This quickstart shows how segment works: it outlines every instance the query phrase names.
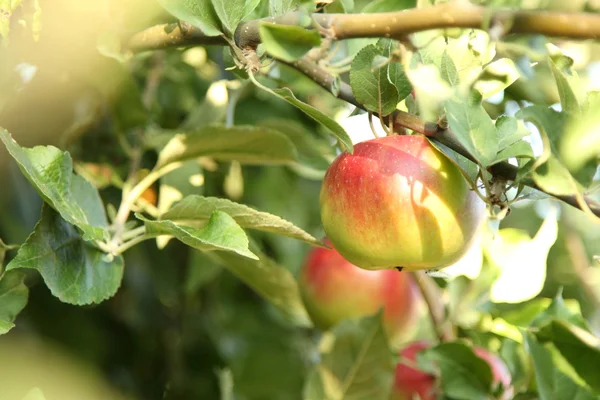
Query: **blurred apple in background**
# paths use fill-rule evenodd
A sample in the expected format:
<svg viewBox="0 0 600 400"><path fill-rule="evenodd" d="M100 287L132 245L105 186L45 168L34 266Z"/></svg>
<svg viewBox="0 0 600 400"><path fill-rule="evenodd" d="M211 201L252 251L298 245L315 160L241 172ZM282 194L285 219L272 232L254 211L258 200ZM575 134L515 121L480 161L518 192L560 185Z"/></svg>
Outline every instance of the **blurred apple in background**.
<svg viewBox="0 0 600 400"><path fill-rule="evenodd" d="M391 400L411 400L415 399L426 400L436 400L440 394L436 377L413 367L417 367L417 354L431 346L427 341L415 341L405 346L399 353L402 359L396 368L394 386L392 391ZM474 346L473 350L476 355L486 361L490 366L492 373L494 385L502 385L505 389L501 398L507 400L512 398L512 390L510 389L511 379L510 373L506 365L499 357L480 347Z"/></svg>
<svg viewBox="0 0 600 400"><path fill-rule="evenodd" d="M421 298L413 278L409 273L392 270L369 271L357 267L346 260L335 249L313 248L309 254L300 274L300 288L305 305L315 325L321 329L327 330L345 319L363 317L374 314L384 307L384 323L392 343L396 343L414 331L420 308ZM330 246L331 242L325 241Z"/></svg>

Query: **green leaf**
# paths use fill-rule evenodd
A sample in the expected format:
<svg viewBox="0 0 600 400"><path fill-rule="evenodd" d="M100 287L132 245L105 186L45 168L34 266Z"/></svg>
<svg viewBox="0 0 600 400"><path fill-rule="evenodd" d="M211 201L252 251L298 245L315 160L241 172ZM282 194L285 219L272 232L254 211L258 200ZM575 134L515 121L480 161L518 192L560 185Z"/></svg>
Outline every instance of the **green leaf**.
<svg viewBox="0 0 600 400"><path fill-rule="evenodd" d="M308 117L321 124L331 132L338 140L341 146L347 151L352 152L353 150L353 145L351 139L342 127L335 121L319 110L297 99L289 88L281 88L272 90L268 89L268 91L304 112Z"/></svg>
<svg viewBox="0 0 600 400"><path fill-rule="evenodd" d="M556 156L550 156L546 162L534 170L531 174L532 178L539 186L541 188L547 192L554 195L576 195L581 193L581 189L573 177L568 170Z"/></svg>
<svg viewBox="0 0 600 400"><path fill-rule="evenodd" d="M343 390L341 386L342 384L338 378L328 369L322 365L316 365L309 373L303 392L303 399L306 400L318 399L327 400L335 400L343 398Z"/></svg>
<svg viewBox="0 0 600 400"><path fill-rule="evenodd" d="M388 79L387 68L381 68L374 64L378 56L383 56L383 50L374 45L368 45L361 50L355 57L351 64L350 81L353 93L359 103L363 104L368 111L379 113L383 116L391 114L396 108L399 101L397 88Z"/></svg>
<svg viewBox="0 0 600 400"><path fill-rule="evenodd" d="M275 58L288 62L292 62L297 60L303 56L314 47L320 45L322 39L316 30L310 30L297 26L285 25L281 25L265 22L261 22L259 28L260 37L266 51Z"/></svg>
<svg viewBox="0 0 600 400"><path fill-rule="evenodd" d="M16 317L27 304L29 291L26 285L24 284L25 274L19 271L8 271L0 277L0 335L4 334L14 327L13 323Z"/></svg>
<svg viewBox="0 0 600 400"><path fill-rule="evenodd" d="M329 142L319 137L317 137L305 128L298 122L289 120L279 119L273 119L258 123L260 126L264 126L268 128L274 129L284 134L292 141L298 152L298 161L299 163L315 169L325 171L329 166L335 157L334 150Z"/></svg>
<svg viewBox="0 0 600 400"><path fill-rule="evenodd" d="M486 66L481 73L474 87L479 91L484 99L486 99L502 91L516 81L520 75L513 61L507 58L501 58Z"/></svg>
<svg viewBox="0 0 600 400"><path fill-rule="evenodd" d="M409 8L414 8L417 4L417 0L375 0L367 3L367 5L362 9L361 13L376 13L397 11Z"/></svg>
<svg viewBox="0 0 600 400"><path fill-rule="evenodd" d="M596 92L588 94L588 103L580 117L570 118L567 122L559 145L558 145L561 158L572 173L578 173L588 163L595 165L596 158L600 152L600 114L597 112L600 107L600 95Z"/></svg>
<svg viewBox="0 0 600 400"><path fill-rule="evenodd" d="M594 394L587 388L579 385L567 376L558 371L555 372L556 378L555 393L553 399L562 399L585 400L598 400L599 396Z"/></svg>
<svg viewBox="0 0 600 400"><path fill-rule="evenodd" d="M518 142L524 137L530 135L530 133L521 121L514 117L503 115L498 118L495 124L497 132L498 142L498 150L501 151Z"/></svg>
<svg viewBox="0 0 600 400"><path fill-rule="evenodd" d="M499 317L511 324L518 327L529 327L538 315L548 308L551 303L550 299L537 297L529 301L516 304L496 303L490 303L489 306L494 308L485 310L489 311L494 318Z"/></svg>
<svg viewBox="0 0 600 400"><path fill-rule="evenodd" d="M588 389L576 383L572 379L557 368L552 356L551 351L536 341L535 337L530 333L525 333L526 349L531 356L533 363L537 386L539 394L540 400L572 399L587 400L598 399L598 396L593 395Z"/></svg>
<svg viewBox="0 0 600 400"><path fill-rule="evenodd" d="M159 154L157 169L171 163L183 161L204 156L221 161L230 161L235 160L245 164L285 164L294 162L297 158L296 150L290 140L283 134L277 131L263 127L245 126L236 126L228 128L221 125L213 125L204 127L194 132L176 134Z"/></svg>
<svg viewBox="0 0 600 400"><path fill-rule="evenodd" d="M555 384L555 368L550 351L536 341L532 334L526 333L525 336L526 348L528 352L532 357L537 386L541 400L553 400L556 398L553 396Z"/></svg>
<svg viewBox="0 0 600 400"><path fill-rule="evenodd" d="M304 388L304 396L306 400L320 397L308 397L317 394L340 394L336 399L353 400L365 399L382 400L388 400L392 383L394 367L392 354L382 322L381 313L362 319L351 319L343 321L335 327L332 332L334 337L332 347L323 354L321 364L316 366Z"/></svg>
<svg viewBox="0 0 600 400"><path fill-rule="evenodd" d="M171 14L179 19L187 22L200 29L206 36L217 36L221 34L219 21L210 0L158 0L161 6Z"/></svg>
<svg viewBox="0 0 600 400"><path fill-rule="evenodd" d="M481 98L477 93L474 93L467 99L460 98L456 95L445 101L446 116L450 127L457 140L476 158L483 167L487 166L495 160L498 150L498 139L496 129L491 119L481 104Z"/></svg>
<svg viewBox="0 0 600 400"><path fill-rule="evenodd" d="M9 332L15 325L12 323L7 321L1 320L0 321L0 334L3 334Z"/></svg>
<svg viewBox="0 0 600 400"><path fill-rule="evenodd" d="M576 326L560 320L552 320L535 334L539 341L551 341L554 345L575 370L580 377L584 379L587 384L596 391L600 392L600 376L597 369L590 367L600 365L600 339L595 336L588 331Z"/></svg>
<svg viewBox="0 0 600 400"><path fill-rule="evenodd" d="M519 158L528 158L533 159L534 155L530 143L521 140L526 136L530 135L530 133L524 125L522 121L510 116L501 116L496 121L496 128L498 140L498 153L493 163L492 164L507 160L514 157Z"/></svg>
<svg viewBox="0 0 600 400"><path fill-rule="evenodd" d="M581 114L581 109L578 101L566 77L559 69L552 59L548 58L549 63L556 82L562 106L562 108L565 112L577 115Z"/></svg>
<svg viewBox="0 0 600 400"><path fill-rule="evenodd" d="M265 212L261 212L242 204L236 203L226 199L213 197L207 197L192 195L185 198L166 213L162 217L179 225L193 226L194 227L203 225L215 211L225 212L230 216L243 228L247 228L270 232L286 236L315 245L321 244L318 240L308 233L289 222L277 216Z"/></svg>
<svg viewBox="0 0 600 400"><path fill-rule="evenodd" d="M234 219L227 214L221 211L214 211L210 216L207 223L202 228L197 228L183 225L179 225L172 221L165 219L152 221L136 213L136 217L144 222L147 234L156 236L165 235L170 235L175 237L182 242L187 245L202 251L224 250L233 252L252 259L259 259L248 248L249 242L244 230L236 223Z"/></svg>
<svg viewBox="0 0 600 400"><path fill-rule="evenodd" d="M536 184L547 193L557 196L565 195L574 195L579 205L591 218L596 218L589 209L583 198L583 188L572 175L559 156L558 148L565 123L567 113L563 112L557 112L553 110L539 106L531 106L521 110L517 113L517 117L533 121L539 127L544 143L544 151L542 155L536 159L534 163L527 168L523 168L521 175L529 173ZM576 118L580 118L579 114Z"/></svg>
<svg viewBox="0 0 600 400"><path fill-rule="evenodd" d="M522 344L510 339L506 338L502 340L502 344L499 353L503 361L505 361L511 377L511 384L513 387L517 387L521 384L527 384L532 374L530 358Z"/></svg>
<svg viewBox="0 0 600 400"><path fill-rule="evenodd" d="M251 14L258 6L261 2L261 0L245 0L244 11L244 15L242 19L243 20Z"/></svg>
<svg viewBox="0 0 600 400"><path fill-rule="evenodd" d="M545 309L536 316L531 323L531 326L539 328L545 325L556 318L570 323L583 329L588 329L587 323L580 313L573 310L566 305L561 293L559 293Z"/></svg>
<svg viewBox="0 0 600 400"><path fill-rule="evenodd" d="M531 146L528 142L522 141L514 143L497 154L496 158L492 164L495 164L500 162L505 161L511 158L525 158L534 159L534 155Z"/></svg>
<svg viewBox="0 0 600 400"><path fill-rule="evenodd" d="M9 152L17 162L21 171L42 197L50 206L60 213L65 220L82 230L85 240L103 240L108 234L105 228L108 224L102 201L96 188L81 177L73 174L73 166L71 157L68 152L63 152L54 146L37 146L30 149L22 148L13 140L8 132L0 128L0 138L4 143Z"/></svg>
<svg viewBox="0 0 600 400"><path fill-rule="evenodd" d="M352 13L354 9L355 3L354 5L354 0L335 0L329 4L325 7L326 13Z"/></svg>
<svg viewBox="0 0 600 400"><path fill-rule="evenodd" d="M282 15L294 9L298 5L298 0L269 0L269 15L274 17L277 16Z"/></svg>
<svg viewBox="0 0 600 400"><path fill-rule="evenodd" d="M291 272L276 263L260 251L255 245L251 243L252 252L259 255L259 260L241 256L232 252L214 251L203 253L209 258L233 274L284 313L287 318L297 326L310 327L312 324L302 301L297 282Z"/></svg>
<svg viewBox="0 0 600 400"><path fill-rule="evenodd" d="M448 83L451 87L458 86L460 82L458 71L452 59L445 50L442 55L440 70L442 79Z"/></svg>
<svg viewBox="0 0 600 400"><path fill-rule="evenodd" d="M105 261L106 254L102 252L83 239L75 227L67 222L56 212L45 204L42 209L42 215L33 232L19 250L16 256L7 266L7 271L22 268L29 268L37 270L54 296L66 303L77 305L97 303L112 297L120 286L123 274L123 260L121 256L114 257L112 261Z"/></svg>
<svg viewBox="0 0 600 400"><path fill-rule="evenodd" d="M556 143L559 139L563 131L563 128L566 121L566 114L553 110L552 108L538 105L534 105L522 109L517 112L516 117L520 119L528 120L532 122L543 132L547 135L551 143Z"/></svg>
<svg viewBox="0 0 600 400"><path fill-rule="evenodd" d="M427 350L419 354L418 358L434 364L440 370L441 387L444 394L450 397L460 399L488 399L492 388L492 373L489 364L473 352L472 348L463 343L457 342L447 342Z"/></svg>
<svg viewBox="0 0 600 400"><path fill-rule="evenodd" d="M246 0L211 0L217 15L225 28L231 33L233 33L239 23L246 15Z"/></svg>
<svg viewBox="0 0 600 400"><path fill-rule="evenodd" d="M413 89L409 80L405 73L402 63L398 62L390 62L384 67L387 72L388 79L395 87L398 93L398 101L401 101L409 95ZM386 60L391 57L395 51L399 50L399 41L383 38L377 42L376 46L383 50L383 55Z"/></svg>

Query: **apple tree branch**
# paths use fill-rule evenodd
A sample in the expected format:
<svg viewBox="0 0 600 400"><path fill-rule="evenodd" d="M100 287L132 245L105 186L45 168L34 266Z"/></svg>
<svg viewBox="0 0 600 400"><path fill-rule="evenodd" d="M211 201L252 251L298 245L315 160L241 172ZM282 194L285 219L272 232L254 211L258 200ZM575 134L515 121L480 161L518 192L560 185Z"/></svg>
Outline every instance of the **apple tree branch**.
<svg viewBox="0 0 600 400"><path fill-rule="evenodd" d="M576 39L600 39L600 14L577 12L552 12L537 10L494 9L463 3L447 3L426 8L412 9L397 12L365 14L313 14L312 19L333 39L339 40L352 38L383 37L401 39L408 34L431 29L452 28L486 28L500 36L511 34L538 34ZM149 28L134 35L128 41L127 48L132 52L201 45L226 45L232 43L222 36L207 36L198 29L186 23L159 25ZM447 128L440 127L437 123L425 121L415 115L398 110L384 119L387 123L391 117L394 126L407 128L445 145L471 161L477 162L461 144L453 140L452 132ZM360 108L365 109L356 99L349 84L342 81L336 91L332 90L336 78L305 56L298 61L288 64L304 74L331 93L336 93L337 97ZM260 42L259 26L262 21L286 25L302 25L305 14L291 12L281 16L265 18L241 23L236 30L234 36L235 45L242 49L254 49ZM493 175L511 181L516 180L518 168L506 162L501 162L487 169ZM545 193L579 209L581 205L575 195L554 195L543 190L531 180L524 179L521 183ZM589 198L584 198L588 207L596 216L600 216L600 204Z"/></svg>

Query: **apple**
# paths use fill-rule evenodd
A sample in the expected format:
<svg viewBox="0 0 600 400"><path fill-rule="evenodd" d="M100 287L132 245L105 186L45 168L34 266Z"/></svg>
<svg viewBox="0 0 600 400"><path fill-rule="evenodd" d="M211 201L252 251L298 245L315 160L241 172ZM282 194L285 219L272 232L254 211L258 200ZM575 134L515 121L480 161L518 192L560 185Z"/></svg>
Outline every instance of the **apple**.
<svg viewBox="0 0 600 400"><path fill-rule="evenodd" d="M409 270L441 268L455 263L467 252L477 234L485 215L485 204L471 188L457 167L423 136L414 134L381 137L356 144L353 154L346 152L337 157L328 169L322 184L320 196L321 218L326 235L342 256L356 266L371 270L388 269L399 267Z"/></svg>
<svg viewBox="0 0 600 400"><path fill-rule="evenodd" d="M435 400L441 394L437 384L436 377L413 367L417 367L417 354L431 346L427 341L416 341L405 346L399 353L402 359L410 361L406 362L401 361L396 367L394 383L392 391L391 400L411 400L417 398L421 400ZM474 345L473 350L476 355L483 359L490 365L492 372L494 385L500 384L505 388L502 399L508 399L512 398L511 379L510 373L504 362L497 356L485 349Z"/></svg>
<svg viewBox="0 0 600 400"><path fill-rule="evenodd" d="M303 301L311 318L316 326L323 330L327 330L345 319L365 317L374 314L383 308L383 318L387 333L392 343L396 343L416 328L416 320L419 315L421 299L418 289L411 275L393 270L370 271L356 267L345 259L335 249L313 248L309 253L299 274L299 285ZM326 239L325 243L330 244Z"/></svg>

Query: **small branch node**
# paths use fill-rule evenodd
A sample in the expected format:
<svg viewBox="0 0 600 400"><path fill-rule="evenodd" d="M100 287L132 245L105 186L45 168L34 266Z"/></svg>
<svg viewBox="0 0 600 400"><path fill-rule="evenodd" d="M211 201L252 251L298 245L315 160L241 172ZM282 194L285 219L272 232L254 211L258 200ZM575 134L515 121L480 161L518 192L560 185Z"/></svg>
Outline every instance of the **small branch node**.
<svg viewBox="0 0 600 400"><path fill-rule="evenodd" d="M438 118L436 130L438 132L446 131L448 128L448 121L446 116L442 116Z"/></svg>

